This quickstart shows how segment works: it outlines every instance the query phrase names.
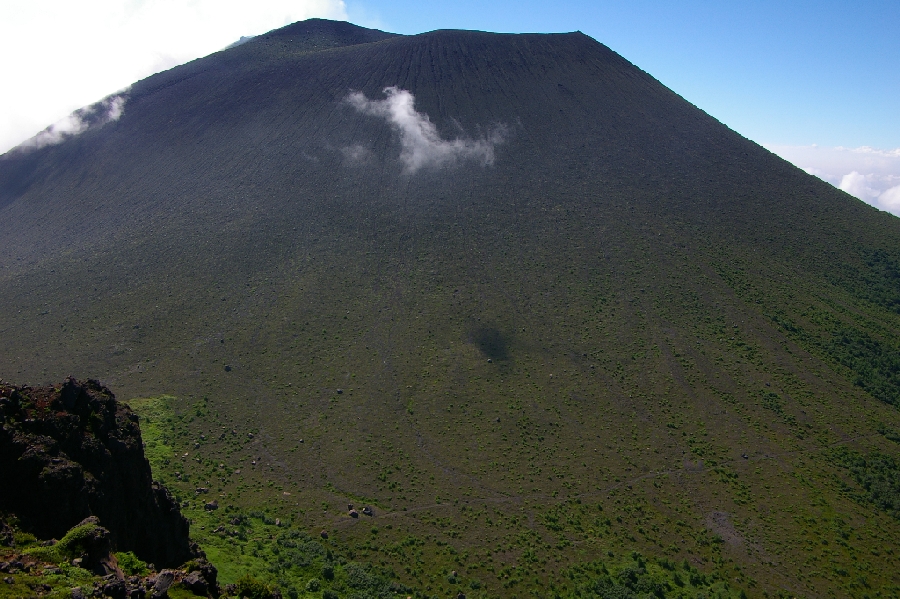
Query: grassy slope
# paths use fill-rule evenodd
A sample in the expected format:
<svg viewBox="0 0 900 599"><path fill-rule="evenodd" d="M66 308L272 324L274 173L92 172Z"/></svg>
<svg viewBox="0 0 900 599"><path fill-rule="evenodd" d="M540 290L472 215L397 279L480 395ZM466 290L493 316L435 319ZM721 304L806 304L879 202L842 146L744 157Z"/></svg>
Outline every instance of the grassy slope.
<svg viewBox="0 0 900 599"><path fill-rule="evenodd" d="M229 472L225 463L209 463L200 458L177 460L170 445L184 422L207 416L206 406L197 406L191 416L179 416L170 408L177 402L172 396L133 400L129 403L141 416L147 454L153 467L167 485L183 497L184 512L192 519L192 534L218 568L222 583L234 582L246 574L275 583L288 595L318 597L323 589L333 589L341 595L357 593L370 597L408 593L420 597L440 596L460 590L473 597L492 596L497 592L493 564L481 575L466 565L467 554L459 555L449 544L427 534L423 539L408 532L400 539L382 505L362 497L351 497L356 503L375 506L377 515L352 522L366 529L367 539L348 543L339 532L348 522L337 522L327 517L328 505L322 504L324 530L331 533L327 539L317 538L302 510L295 510L292 493L270 482L268 491L282 500L247 501L244 495L247 483L236 496L215 485L241 475L240 470ZM541 577L534 572L529 587L542 593L553 592L560 596L593 588L644 591L660 589L669 597L692 597L705 592L711 597L738 597L741 592L717 571L708 576L685 560L681 565L664 558L649 562L637 552L615 554L609 550L602 559ZM558 531L562 510L553 510L543 518L550 528ZM501 570L499 577L505 588L517 588L522 581ZM208 510L203 506L214 498L221 502L220 509ZM436 553L447 553L449 558L440 569ZM418 588L398 583L398 579L416 580ZM534 548L536 539L525 534L527 546ZM538 562L537 551L529 551L531 563ZM599 526L610 526L608 519L598 518Z"/></svg>
<svg viewBox="0 0 900 599"><path fill-rule="evenodd" d="M138 85L120 124L48 150L38 158L59 169L5 206L4 257L0 330L14 342L0 347L7 378L54 381L71 372L101 377L124 398L171 393L172 420L158 451L173 451L161 475L187 498L198 479L237 511L262 508L314 534L324 528L357 559L392 569L411 587L448 592L451 569L490 593L521 596L544 592L573 565L636 551L713 572L756 595L780 591L805 596L896 594L898 521L867 500L833 448L897 455L897 446L878 430L900 430L895 372L898 327L893 266L900 257L898 222L809 177L736 135L583 36L499 36L439 33L315 53L279 45L257 62L200 62ZM396 164L396 138L387 126L340 103L347 89L361 89L373 98L389 83L409 88L446 137L503 121L511 133L491 168L470 164L409 176ZM191 502L212 556L241 565L232 544L216 545L208 533L225 511L207 515ZM360 142L373 152L368 163L348 164L339 147ZM343 515L347 502L373 504L377 518L352 520Z"/></svg>

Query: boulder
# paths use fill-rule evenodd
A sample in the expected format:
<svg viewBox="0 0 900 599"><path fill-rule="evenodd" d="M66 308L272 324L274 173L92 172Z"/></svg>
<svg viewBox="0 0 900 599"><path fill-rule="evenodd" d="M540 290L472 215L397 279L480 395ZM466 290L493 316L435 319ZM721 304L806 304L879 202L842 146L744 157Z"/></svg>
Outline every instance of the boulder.
<svg viewBox="0 0 900 599"><path fill-rule="evenodd" d="M194 571L185 576L181 581L182 585L189 589L194 595L206 596L208 591L209 586L205 578L198 571Z"/></svg>
<svg viewBox="0 0 900 599"><path fill-rule="evenodd" d="M175 572L171 570L164 570L158 574L151 590L150 597L153 599L162 599L167 597L168 591L175 579Z"/></svg>

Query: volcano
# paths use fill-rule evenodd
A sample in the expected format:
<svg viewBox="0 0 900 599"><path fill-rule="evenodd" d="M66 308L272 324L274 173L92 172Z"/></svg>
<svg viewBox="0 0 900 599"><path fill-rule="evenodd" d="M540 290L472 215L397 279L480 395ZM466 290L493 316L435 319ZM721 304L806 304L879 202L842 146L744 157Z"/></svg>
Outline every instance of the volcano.
<svg viewBox="0 0 900 599"><path fill-rule="evenodd" d="M120 96L86 111L82 133L14 149L0 159L0 376L17 383L48 384L71 375L102 379L122 400L166 396L166 471L158 472L169 488L189 498L198 479L235 510L265 507L316 533L321 527L363 559L393 567L400 579L446 594L464 587L471 596L564 596L592 575L589 565L641 552L650 571L683 562L723 593L882 596L899 592L900 519L900 221L801 171L717 121L602 44L581 33L520 35L446 30L405 37L330 21L310 19L137 82ZM373 516L344 517L347 502L372 506ZM200 544L216 543L210 527Z"/></svg>

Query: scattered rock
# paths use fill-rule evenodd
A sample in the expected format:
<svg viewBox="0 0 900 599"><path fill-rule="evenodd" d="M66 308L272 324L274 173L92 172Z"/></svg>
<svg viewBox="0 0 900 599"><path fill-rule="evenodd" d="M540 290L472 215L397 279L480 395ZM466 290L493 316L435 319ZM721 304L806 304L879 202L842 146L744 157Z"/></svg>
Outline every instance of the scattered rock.
<svg viewBox="0 0 900 599"><path fill-rule="evenodd" d="M374 515L373 509L368 506L365 506L362 510L363 515L372 516Z"/></svg>
<svg viewBox="0 0 900 599"><path fill-rule="evenodd" d="M336 390L337 394L341 394L343 393L343 389L338 389Z"/></svg>
<svg viewBox="0 0 900 599"><path fill-rule="evenodd" d="M204 558L200 558L193 561L194 565L206 581L210 589L216 591L212 594L217 594L218 587L217 576L217 568Z"/></svg>
<svg viewBox="0 0 900 599"><path fill-rule="evenodd" d="M125 582L122 580L113 579L103 585L102 591L104 595L109 597L112 599L126 599L127 595L127 590Z"/></svg>
<svg viewBox="0 0 900 599"><path fill-rule="evenodd" d="M162 599L167 597L167 592L175 579L175 573L171 570L164 570L157 575L150 595L152 599Z"/></svg>
<svg viewBox="0 0 900 599"><path fill-rule="evenodd" d="M348 513L351 518L358 518L359 515L357 511L353 509L350 509Z"/></svg>
<svg viewBox="0 0 900 599"><path fill-rule="evenodd" d="M219 506L217 500L213 500L204 504L204 509L208 511L210 511L217 510Z"/></svg>
<svg viewBox="0 0 900 599"><path fill-rule="evenodd" d="M320 537L323 539L328 539L328 535L327 531L323 530L320 533Z"/></svg>
<svg viewBox="0 0 900 599"><path fill-rule="evenodd" d="M209 588L209 584L199 571L195 571L190 573L182 579L181 583L196 595L205 596L207 595Z"/></svg>

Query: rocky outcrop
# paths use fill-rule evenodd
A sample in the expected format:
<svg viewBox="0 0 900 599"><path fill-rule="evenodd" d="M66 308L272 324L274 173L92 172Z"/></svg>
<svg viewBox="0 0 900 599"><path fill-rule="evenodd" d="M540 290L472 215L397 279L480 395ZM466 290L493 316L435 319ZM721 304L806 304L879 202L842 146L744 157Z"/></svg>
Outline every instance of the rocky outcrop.
<svg viewBox="0 0 900 599"><path fill-rule="evenodd" d="M18 387L0 383L0 510L17 516L22 528L43 539L62 538L69 529L90 516L96 516L110 533L110 544L117 551L132 551L142 559L162 567L177 566L198 555L200 551L190 542L188 522L180 513L177 503L165 487L152 480L149 463L144 455L138 417L126 406L117 402L110 390L93 380L82 382L69 378L59 387Z"/></svg>

